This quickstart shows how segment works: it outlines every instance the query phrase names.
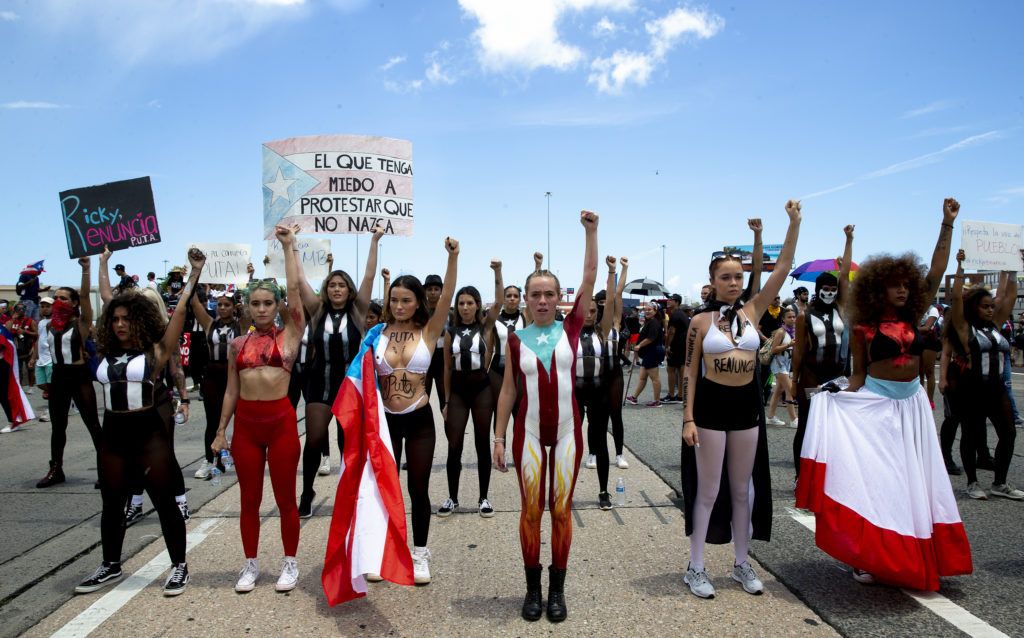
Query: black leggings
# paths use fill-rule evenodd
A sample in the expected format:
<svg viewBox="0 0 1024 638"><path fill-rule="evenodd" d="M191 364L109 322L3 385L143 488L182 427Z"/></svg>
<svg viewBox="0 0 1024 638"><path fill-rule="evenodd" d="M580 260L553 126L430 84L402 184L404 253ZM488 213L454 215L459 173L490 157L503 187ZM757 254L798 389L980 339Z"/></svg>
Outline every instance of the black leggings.
<svg viewBox="0 0 1024 638"><path fill-rule="evenodd" d="M961 422L961 441L960 446L961 458L968 483L973 483L977 481L975 456L980 446L984 445L987 437L986 418L993 423L998 439L994 455L994 484L1001 485L1006 483L1009 466L1012 458L1016 433L1010 399L1005 387L1000 378L985 382L976 381L965 384L961 377L962 393L959 400L954 402Z"/></svg>
<svg viewBox="0 0 1024 638"><path fill-rule="evenodd" d="M220 362L209 362L203 384L204 402L204 407L206 419L206 426L204 434L204 452L206 461L212 463L215 459L211 446L216 436L221 416L227 383L227 364Z"/></svg>
<svg viewBox="0 0 1024 638"><path fill-rule="evenodd" d="M427 396L430 396L432 382L436 387L438 395L439 409L444 410L446 403L446 395L444 375L444 355L443 348L437 347L434 351L428 369L426 381L426 388Z"/></svg>
<svg viewBox="0 0 1024 638"><path fill-rule="evenodd" d="M0 379L3 383L3 388L0 392L0 405L10 425L14 425L13 419L12 406L8 397L8 386L10 375L10 366L5 359L0 358Z"/></svg>
<svg viewBox="0 0 1024 638"><path fill-rule="evenodd" d="M419 547L426 547L428 538L431 513L429 494L429 481L436 438L432 407L428 404L407 414L387 414L386 416L396 462L400 470L404 438L407 467L407 483L410 499L414 546Z"/></svg>
<svg viewBox="0 0 1024 638"><path fill-rule="evenodd" d="M99 440L99 456L101 464L101 490L103 506L101 518L101 530L104 562L120 562L125 529L123 504L131 489L138 481L142 482L158 513L168 552L174 564L185 562L186 531L183 518L175 503L176 485L175 476L180 479L181 473L168 440L165 424L155 408L140 412L124 413L106 412Z"/></svg>
<svg viewBox="0 0 1024 638"><path fill-rule="evenodd" d="M304 398L308 401L308 387L307 387L309 372L308 368L309 364L304 365L296 362L292 369L288 391L288 396L293 408L297 409L300 398ZM321 450L321 456L329 456L330 452L329 441L329 437L324 435ZM339 439L339 448L343 455L342 434L342 430L339 423L338 427Z"/></svg>
<svg viewBox="0 0 1024 638"><path fill-rule="evenodd" d="M157 383L154 389L154 404L153 408L165 432L165 437L170 453L171 470L168 479L170 488L175 496L180 496L185 494L183 474L174 452L174 444L175 424L170 393L163 384ZM132 494L141 496L145 490L145 484L142 476L130 476L125 479Z"/></svg>
<svg viewBox="0 0 1024 638"><path fill-rule="evenodd" d="M97 414L97 402L92 380L92 373L87 363L76 365L64 365L54 364L48 403L51 421L51 459L59 468L63 463L63 456L67 439L68 413L73 400L89 433L97 453L100 445L100 423Z"/></svg>
<svg viewBox="0 0 1024 638"><path fill-rule="evenodd" d="M607 437L609 413L609 400L615 401L601 384L600 379L586 379L577 377L575 384L575 395L581 418L586 417L587 421L588 453L595 455L599 482L600 492L607 492L609 473L609 458L607 442Z"/></svg>
<svg viewBox="0 0 1024 638"><path fill-rule="evenodd" d="M189 348L190 352L188 369L187 373L192 379L194 385L203 388L209 357L209 349L206 338L206 332L190 332L190 344ZM205 396L205 390L203 392Z"/></svg>
<svg viewBox="0 0 1024 638"><path fill-rule="evenodd" d="M624 431L622 413L624 394L624 384L623 371L621 367L617 366L602 376L602 383L606 384L608 404L616 455L623 455Z"/></svg>
<svg viewBox="0 0 1024 638"><path fill-rule="evenodd" d="M306 406L305 431L305 442L302 455L303 481L303 494L313 493L313 482L317 475L322 456L326 456L330 454L329 437L329 427L332 416L331 407L334 403L312 402L307 401ZM338 446L342 456L344 456L344 434L339 423L337 429Z"/></svg>
<svg viewBox="0 0 1024 638"><path fill-rule="evenodd" d="M963 408L960 404L965 398L959 390L959 380L962 373L957 365L953 364L947 369L947 387L943 396L944 410L944 419L940 428L940 448L945 462L952 462L952 452L957 430L961 423L960 416ZM987 445L987 436L977 438L977 460L987 459L992 460Z"/></svg>
<svg viewBox="0 0 1024 638"><path fill-rule="evenodd" d="M451 371L451 394L447 406L447 418L445 422L445 431L448 442L448 456L446 468L450 498L457 503L462 465L462 455L467 422L472 412L475 448L477 453L479 493L480 499L487 498L491 471L490 452L490 430L494 407L493 395L488 374L483 370L465 372Z"/></svg>
<svg viewBox="0 0 1024 638"><path fill-rule="evenodd" d="M795 435L792 446L795 473L799 474L802 447L805 436L809 413L810 400L807 396L806 389L815 388L819 385L825 383L842 375L842 368L834 364L817 364L809 363L805 360L799 375L800 386L793 386L794 397L797 402L798 421Z"/></svg>

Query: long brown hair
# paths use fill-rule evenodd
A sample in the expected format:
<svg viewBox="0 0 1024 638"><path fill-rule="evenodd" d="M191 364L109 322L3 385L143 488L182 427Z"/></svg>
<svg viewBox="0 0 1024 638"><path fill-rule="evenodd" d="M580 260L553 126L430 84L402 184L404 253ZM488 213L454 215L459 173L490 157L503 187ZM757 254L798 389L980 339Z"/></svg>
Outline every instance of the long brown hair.
<svg viewBox="0 0 1024 638"><path fill-rule="evenodd" d="M389 288L389 294L396 288L403 288L409 290L417 298L418 306L412 317L412 321L415 326L420 327L424 326L429 322L430 318L429 308L424 287L416 277L411 275L402 275L392 282ZM390 298L384 300L383 319L383 323L388 324L392 323L395 319L391 311Z"/></svg>

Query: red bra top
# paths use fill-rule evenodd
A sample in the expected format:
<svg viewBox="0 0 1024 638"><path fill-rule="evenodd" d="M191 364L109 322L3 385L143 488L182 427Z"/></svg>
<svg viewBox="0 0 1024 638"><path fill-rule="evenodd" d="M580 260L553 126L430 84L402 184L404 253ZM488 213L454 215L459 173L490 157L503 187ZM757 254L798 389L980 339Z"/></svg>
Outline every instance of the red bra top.
<svg viewBox="0 0 1024 638"><path fill-rule="evenodd" d="M891 358L896 365L907 365L911 360L911 356L920 356L924 349L924 339L914 327L906 322L890 316L884 316L877 326L858 325L855 329L859 332L867 346L869 363Z"/></svg>
<svg viewBox="0 0 1024 638"><path fill-rule="evenodd" d="M275 326L268 332L251 332L245 336L236 359L236 367L238 371L262 366L279 367L290 373L291 364L286 365L281 353L277 338L281 333Z"/></svg>

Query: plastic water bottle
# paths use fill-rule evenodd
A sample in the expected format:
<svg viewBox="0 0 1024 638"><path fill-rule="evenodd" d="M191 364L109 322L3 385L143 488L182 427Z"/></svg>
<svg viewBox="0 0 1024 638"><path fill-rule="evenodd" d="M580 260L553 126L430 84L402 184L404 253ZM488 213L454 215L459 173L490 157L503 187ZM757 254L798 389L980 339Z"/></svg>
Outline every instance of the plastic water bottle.
<svg viewBox="0 0 1024 638"><path fill-rule="evenodd" d="M221 483L222 472L216 466L212 469L212 473L211 484L214 486L219 486Z"/></svg>
<svg viewBox="0 0 1024 638"><path fill-rule="evenodd" d="M233 460L228 449L225 449L220 452L221 463L223 467L225 472L229 471L233 466Z"/></svg>
<svg viewBox="0 0 1024 638"><path fill-rule="evenodd" d="M624 477L618 477L615 490L616 494L616 505L623 508L626 504L626 486Z"/></svg>

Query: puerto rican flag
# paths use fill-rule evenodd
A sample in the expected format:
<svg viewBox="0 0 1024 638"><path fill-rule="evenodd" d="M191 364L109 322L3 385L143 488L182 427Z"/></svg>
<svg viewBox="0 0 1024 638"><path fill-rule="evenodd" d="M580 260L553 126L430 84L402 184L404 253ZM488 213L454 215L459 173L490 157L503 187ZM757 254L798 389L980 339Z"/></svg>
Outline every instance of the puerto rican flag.
<svg viewBox="0 0 1024 638"><path fill-rule="evenodd" d="M383 579L402 585L413 586L413 567L407 540L405 509L398 472L382 401L379 395L374 367L373 353L384 324L379 324L368 332L357 355L349 368L332 410L344 432L345 444L329 535L322 582L330 607L366 595L365 573L378 573Z"/></svg>
<svg viewBox="0 0 1024 638"><path fill-rule="evenodd" d="M25 275L25 274L32 275L38 275L45 271L44 268L44 259L39 261L28 265L19 273Z"/></svg>
<svg viewBox="0 0 1024 638"><path fill-rule="evenodd" d="M33 412L27 397L21 387L18 376L19 368L14 343L14 338L11 332L4 326L0 324L0 350L3 360L8 364L7 396L12 412L12 426L18 426L36 417Z"/></svg>

